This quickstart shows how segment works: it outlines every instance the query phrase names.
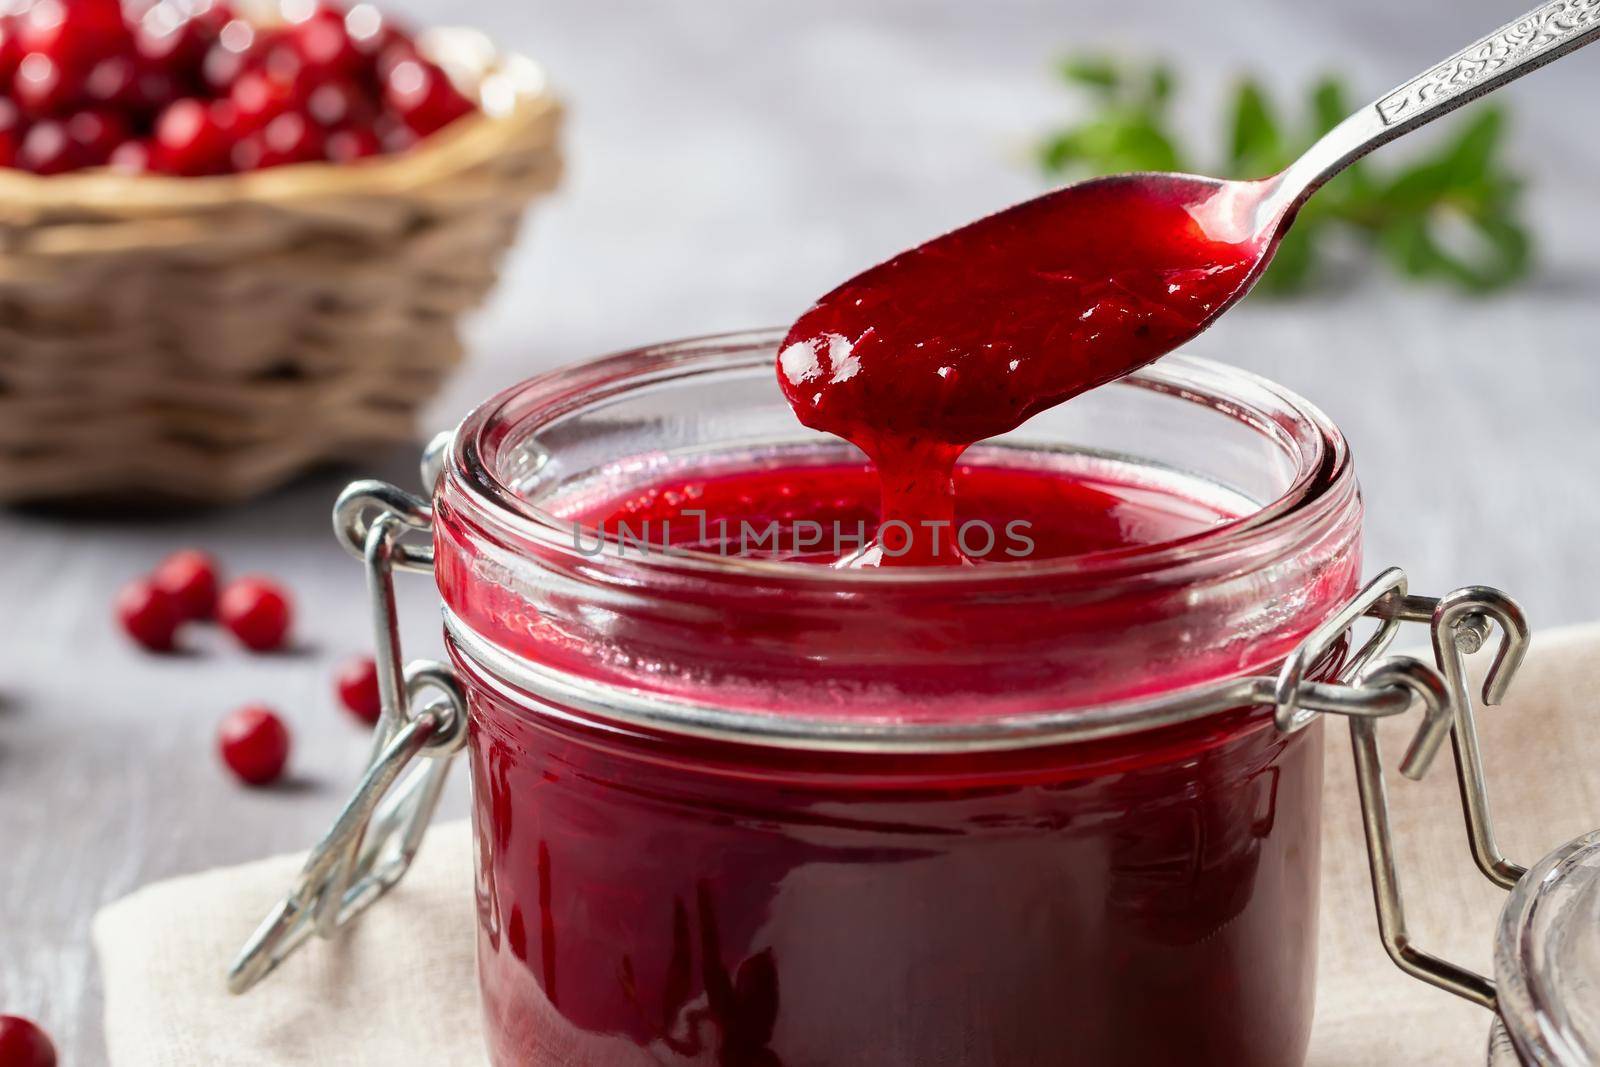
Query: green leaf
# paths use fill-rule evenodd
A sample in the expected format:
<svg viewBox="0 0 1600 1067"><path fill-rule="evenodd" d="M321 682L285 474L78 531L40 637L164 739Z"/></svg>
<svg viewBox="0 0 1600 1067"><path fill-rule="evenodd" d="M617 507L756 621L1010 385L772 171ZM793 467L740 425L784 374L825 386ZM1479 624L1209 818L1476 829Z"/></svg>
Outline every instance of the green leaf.
<svg viewBox="0 0 1600 1067"><path fill-rule="evenodd" d="M1177 148L1164 130L1147 114L1134 114L1118 128L1112 150L1107 157L1107 174L1123 171L1173 171L1181 169Z"/></svg>
<svg viewBox="0 0 1600 1067"><path fill-rule="evenodd" d="M1089 157L1078 130L1067 130L1048 137L1039 146L1038 153L1041 167L1048 174L1057 174L1069 171L1088 162Z"/></svg>
<svg viewBox="0 0 1600 1067"><path fill-rule="evenodd" d="M1504 112L1494 107L1483 107L1470 121L1447 149L1442 162L1448 168L1453 182L1463 184L1486 180L1490 175L1501 143L1505 122Z"/></svg>
<svg viewBox="0 0 1600 1067"><path fill-rule="evenodd" d="M1328 75L1318 80L1313 86L1311 92L1311 104L1314 137L1319 137L1330 131L1352 113L1348 101L1348 92L1343 82L1336 76Z"/></svg>
<svg viewBox="0 0 1600 1067"><path fill-rule="evenodd" d="M1071 173L1100 174L1150 170L1169 171L1181 168L1178 150L1158 121L1143 110L1123 108L1105 112L1100 118L1060 132L1046 139L1040 146L1040 161L1047 174L1055 175Z"/></svg>
<svg viewBox="0 0 1600 1067"><path fill-rule="evenodd" d="M1169 101L1176 87L1176 77L1170 67L1164 64L1158 64L1151 69L1146 95L1147 102L1152 109L1159 109Z"/></svg>
<svg viewBox="0 0 1600 1067"><path fill-rule="evenodd" d="M1525 276L1531 264L1531 242L1522 227L1512 219L1501 217L1473 219L1440 211L1432 215L1401 216L1383 230L1379 238L1380 247L1400 271L1414 278L1447 280L1471 291L1488 291L1509 285Z"/></svg>
<svg viewBox="0 0 1600 1067"><path fill-rule="evenodd" d="M1322 250L1328 238L1350 234L1370 244L1400 275L1438 281L1471 291L1484 291L1510 284L1528 273L1533 245L1517 214L1523 185L1505 162L1506 113L1479 107L1442 142L1395 165L1392 153L1348 167L1305 205L1260 284L1265 293L1294 293L1317 283ZM1104 56L1080 56L1060 64L1062 77L1092 94L1091 117L1043 137L1036 151L1041 168L1051 176L1187 169L1185 147L1173 128L1168 109L1177 81L1174 71L1162 64L1129 65ZM1242 81L1229 103L1227 157L1221 170L1230 177L1259 177L1278 171L1349 115L1351 95L1341 77L1325 75L1306 88L1304 109L1290 125L1261 84Z"/></svg>
<svg viewBox="0 0 1600 1067"><path fill-rule="evenodd" d="M1267 270L1258 283L1258 288L1265 293L1275 296L1287 296L1304 291L1312 280L1317 260L1316 247L1319 225L1314 219L1302 216L1284 236Z"/></svg>
<svg viewBox="0 0 1600 1067"><path fill-rule="evenodd" d="M1059 68L1060 75L1069 82L1105 91L1113 91L1119 88L1122 82L1121 73L1116 63L1106 57L1078 56L1063 61Z"/></svg>
<svg viewBox="0 0 1600 1067"><path fill-rule="evenodd" d="M1232 118L1229 163L1233 176L1258 177L1276 170L1275 162L1281 157L1283 149L1281 132L1262 88L1256 82L1247 80L1240 85L1235 95Z"/></svg>

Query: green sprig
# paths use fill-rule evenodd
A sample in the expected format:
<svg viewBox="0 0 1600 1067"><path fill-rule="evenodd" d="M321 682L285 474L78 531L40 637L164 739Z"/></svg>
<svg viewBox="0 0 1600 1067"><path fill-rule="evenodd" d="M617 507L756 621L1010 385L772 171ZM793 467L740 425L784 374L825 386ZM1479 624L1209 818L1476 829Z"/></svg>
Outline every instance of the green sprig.
<svg viewBox="0 0 1600 1067"><path fill-rule="evenodd" d="M1378 170L1370 159L1353 165L1310 200L1286 236L1261 287L1282 294L1300 291L1317 281L1327 238L1338 231L1355 234L1406 278L1443 281L1471 291L1489 291L1523 278L1530 266L1531 242L1519 216L1521 182L1502 161L1506 116L1502 109L1480 105L1455 125L1451 136L1392 171ZM1349 94L1339 78L1325 77L1310 86L1302 119L1291 126L1260 83L1244 79L1233 93L1228 116L1226 152L1217 167L1198 166L1175 132L1170 107L1177 79L1166 64L1126 64L1102 56L1082 56L1061 63L1061 78L1091 96L1094 108L1087 119L1044 137L1038 149L1041 166L1051 176L1086 176L1133 171L1194 171L1234 178L1261 177L1281 170L1353 110Z"/></svg>

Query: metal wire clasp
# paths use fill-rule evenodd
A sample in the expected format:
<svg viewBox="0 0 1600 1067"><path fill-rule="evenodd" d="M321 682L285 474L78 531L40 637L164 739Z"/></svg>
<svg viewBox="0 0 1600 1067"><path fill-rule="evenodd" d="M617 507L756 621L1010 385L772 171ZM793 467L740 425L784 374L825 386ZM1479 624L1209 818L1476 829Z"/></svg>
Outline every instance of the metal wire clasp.
<svg viewBox="0 0 1600 1067"><path fill-rule="evenodd" d="M1378 629L1345 664L1339 679L1364 689L1400 686L1411 692L1424 705L1424 720L1412 740L1400 769L1409 777L1421 778L1446 737L1451 739L1470 846L1479 868L1493 883L1510 889L1526 870L1503 857L1494 837L1487 787L1478 744L1472 695L1467 682L1466 657L1481 650L1495 627L1502 636L1480 695L1487 706L1502 702L1530 644L1528 626L1521 608L1506 594L1484 586L1463 587L1439 599L1409 595L1405 572L1391 567L1302 643L1278 677L1276 719L1282 730L1300 729L1317 713L1297 706L1306 671L1364 616L1378 621ZM1351 714L1348 721L1380 934L1386 951L1403 972L1492 1010L1496 1008L1496 988L1490 979L1417 948L1407 931L1374 714ZM1430 627L1436 666L1403 656L1379 659L1404 621L1423 623Z"/></svg>
<svg viewBox="0 0 1600 1067"><path fill-rule="evenodd" d="M422 660L403 666L393 576L395 569L431 572L433 560L432 538L417 540L414 535L430 533L432 516L428 502L384 482L361 481L347 487L334 507L334 529L343 544L364 562L371 599L381 710L364 776L332 827L310 854L293 887L254 932L228 971L228 989L237 995L250 989L314 934L329 939L397 883L409 868L438 802L453 755L464 745L467 725L466 701L452 669L444 664ZM435 439L423 461L424 484L436 481L440 439ZM419 758L425 761L405 775L407 768Z"/></svg>

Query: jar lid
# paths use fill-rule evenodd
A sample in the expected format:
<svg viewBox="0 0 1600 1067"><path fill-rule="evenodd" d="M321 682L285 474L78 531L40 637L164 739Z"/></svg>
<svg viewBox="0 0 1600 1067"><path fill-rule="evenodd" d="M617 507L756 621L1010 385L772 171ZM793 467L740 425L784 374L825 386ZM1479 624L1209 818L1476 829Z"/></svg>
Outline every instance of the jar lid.
<svg viewBox="0 0 1600 1067"><path fill-rule="evenodd" d="M1600 830L1571 841L1544 858L1520 880L1502 912L1496 947L1496 969L1499 1011L1523 1064L1544 1067L1573 1067L1600 1062Z"/></svg>

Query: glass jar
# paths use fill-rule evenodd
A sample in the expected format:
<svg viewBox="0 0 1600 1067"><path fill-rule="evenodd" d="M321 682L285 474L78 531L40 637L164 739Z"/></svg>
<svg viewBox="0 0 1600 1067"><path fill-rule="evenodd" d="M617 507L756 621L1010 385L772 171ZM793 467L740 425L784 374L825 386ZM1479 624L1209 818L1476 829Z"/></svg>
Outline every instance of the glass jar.
<svg viewBox="0 0 1600 1067"><path fill-rule="evenodd" d="M1225 681L1271 672L1357 590L1361 500L1340 433L1310 404L1250 374L1181 355L1079 398L974 451L974 460L1067 466L1211 495L1242 516L1176 542L984 567L844 571L787 561L600 548L569 520L588 501L689 471L840 461L851 447L799 426L773 384L775 333L754 333L649 348L531 379L484 404L457 429L433 503L434 561L452 659L467 693L476 839L480 977L494 1064L833 1065L1218 1064L1277 1067L1302 1061L1312 1019L1322 748L1320 726L1284 734L1268 711L1195 699ZM1339 665L1337 648L1311 674L1325 678Z"/></svg>

